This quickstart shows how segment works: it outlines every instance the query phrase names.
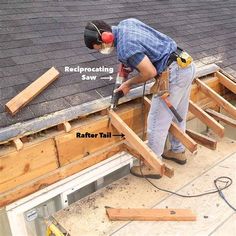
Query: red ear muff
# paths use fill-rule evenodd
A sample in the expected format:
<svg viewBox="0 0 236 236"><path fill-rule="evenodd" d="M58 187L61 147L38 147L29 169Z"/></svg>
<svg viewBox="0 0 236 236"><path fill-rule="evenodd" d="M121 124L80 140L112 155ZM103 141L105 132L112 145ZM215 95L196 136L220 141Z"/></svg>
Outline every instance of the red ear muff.
<svg viewBox="0 0 236 236"><path fill-rule="evenodd" d="M114 41L114 34L113 36L112 32L104 32L101 34L101 38L103 43L108 43L106 44L111 43Z"/></svg>

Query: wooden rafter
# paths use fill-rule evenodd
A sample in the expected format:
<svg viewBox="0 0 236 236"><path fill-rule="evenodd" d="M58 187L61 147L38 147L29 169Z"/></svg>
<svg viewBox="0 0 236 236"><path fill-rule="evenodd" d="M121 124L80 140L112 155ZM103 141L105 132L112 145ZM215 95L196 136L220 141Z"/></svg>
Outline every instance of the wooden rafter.
<svg viewBox="0 0 236 236"><path fill-rule="evenodd" d="M230 79L220 72L216 72L216 75L219 79L220 83L224 85L224 86L235 94L236 94L236 83Z"/></svg>
<svg viewBox="0 0 236 236"><path fill-rule="evenodd" d="M229 117L223 114L211 109L206 109L206 112L215 119L219 121L225 122L224 123L229 125L233 127L236 127L236 120Z"/></svg>
<svg viewBox="0 0 236 236"><path fill-rule="evenodd" d="M126 141L130 143L142 156L149 165L161 175L165 174L165 172L164 163L160 160L158 158L154 152L143 142L127 124L112 110L109 110L109 116L111 120L111 123L119 132L124 134L125 136Z"/></svg>
<svg viewBox="0 0 236 236"><path fill-rule="evenodd" d="M233 116L235 119L236 117L236 108L221 96L218 94L212 89L208 86L202 81L200 79L196 79L196 82L202 92L211 98L218 104L227 112Z"/></svg>
<svg viewBox="0 0 236 236"><path fill-rule="evenodd" d="M221 137L225 136L224 135L224 127L220 124L213 118L202 109L193 102L190 99L189 104L189 111L202 121L205 124L209 127L217 134Z"/></svg>

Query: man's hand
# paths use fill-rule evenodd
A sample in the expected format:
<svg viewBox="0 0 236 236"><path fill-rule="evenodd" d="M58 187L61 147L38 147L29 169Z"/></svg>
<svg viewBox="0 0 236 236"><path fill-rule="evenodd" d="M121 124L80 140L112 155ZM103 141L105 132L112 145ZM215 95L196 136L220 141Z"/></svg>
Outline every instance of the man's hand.
<svg viewBox="0 0 236 236"><path fill-rule="evenodd" d="M115 90L115 92L122 91L123 91L124 95L125 95L130 91L131 87L128 82L127 80L126 82L122 83L120 87L119 88Z"/></svg>

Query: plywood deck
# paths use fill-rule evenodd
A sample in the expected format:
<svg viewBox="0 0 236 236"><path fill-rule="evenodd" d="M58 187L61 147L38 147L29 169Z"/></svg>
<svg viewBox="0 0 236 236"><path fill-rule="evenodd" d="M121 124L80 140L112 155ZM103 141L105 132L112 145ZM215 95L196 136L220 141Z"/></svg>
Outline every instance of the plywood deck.
<svg viewBox="0 0 236 236"><path fill-rule="evenodd" d="M72 236L81 235L163 235L235 235L235 227L233 223L235 220L235 213L221 200L217 194L196 198L189 199L177 197L157 190L144 180L128 174L128 176L73 204L69 207L60 211L54 215L56 219ZM225 138L218 143L216 152L201 146L198 149L197 155L188 154L189 158L187 165L183 166L173 165L175 169L175 176L171 179L164 177L160 180L153 181L160 187L167 188L173 191L178 191L185 194L196 194L213 188L213 181L217 176L226 175L232 178L234 182L230 189L225 190L225 195L232 205L236 206L236 179L235 175L236 161L236 142L227 138ZM121 208L140 208L144 207L149 208L164 208L167 206L170 208L192 208L197 214L197 222L113 222L109 221L105 213L105 206Z"/></svg>

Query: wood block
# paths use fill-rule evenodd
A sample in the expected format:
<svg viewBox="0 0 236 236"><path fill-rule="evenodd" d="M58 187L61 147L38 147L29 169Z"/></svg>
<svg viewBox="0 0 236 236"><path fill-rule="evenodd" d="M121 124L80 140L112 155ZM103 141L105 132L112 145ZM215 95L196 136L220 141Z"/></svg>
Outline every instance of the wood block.
<svg viewBox="0 0 236 236"><path fill-rule="evenodd" d="M143 142L127 124L112 110L111 111L110 109L109 114L111 120L111 124L119 131L117 132L123 133L125 136L126 141L132 145L135 149L135 150L139 152L148 164L161 175L165 174L164 173L164 165L163 163L149 147Z"/></svg>
<svg viewBox="0 0 236 236"><path fill-rule="evenodd" d="M117 221L169 221L196 221L196 215L189 209L142 209L144 208L136 209L122 209L108 208L107 207L106 212L110 220Z"/></svg>
<svg viewBox="0 0 236 236"><path fill-rule="evenodd" d="M224 85L224 86L235 94L236 94L236 84L235 82L228 78L223 74L219 72L216 72L216 76L218 77L221 84Z"/></svg>
<svg viewBox="0 0 236 236"><path fill-rule="evenodd" d="M71 126L69 122L66 121L58 125L58 130L61 131L59 130L64 130L66 132L70 132L71 130Z"/></svg>
<svg viewBox="0 0 236 236"><path fill-rule="evenodd" d="M225 136L224 135L224 127L220 124L213 118L202 109L193 102L190 99L189 104L189 111L202 121L205 124L209 127L217 134L221 137Z"/></svg>
<svg viewBox="0 0 236 236"><path fill-rule="evenodd" d="M47 87L56 79L58 78L59 72L53 67L50 69L40 77L32 83L26 88L13 98L5 105L6 111L10 113L11 115L15 115L20 109L26 105L41 92Z"/></svg>
<svg viewBox="0 0 236 236"><path fill-rule="evenodd" d="M201 91L205 93L205 94L211 98L217 103L227 112L233 116L235 119L236 117L236 108L221 96L217 93L211 88L208 86L202 81L198 79L196 79L196 82L199 87L200 87Z"/></svg>
<svg viewBox="0 0 236 236"><path fill-rule="evenodd" d="M17 151L21 150L23 147L23 142L19 139L14 139L13 142L14 146L15 146Z"/></svg>
<svg viewBox="0 0 236 236"><path fill-rule="evenodd" d="M204 146L213 150L215 150L217 145L217 141L207 136L196 132L189 129L188 130L187 128L186 133L198 143Z"/></svg>
<svg viewBox="0 0 236 236"><path fill-rule="evenodd" d="M220 121L224 122L224 123L229 125L233 127L236 127L236 120L229 117L214 110L210 109L206 109L206 112L211 116L217 120Z"/></svg>
<svg viewBox="0 0 236 236"><path fill-rule="evenodd" d="M2 193L6 191L14 188L35 178L54 170L58 167L58 164L54 142L52 139L50 139L39 143L33 146L25 145L24 149L17 151L12 152L6 155L1 156L0 161L0 189Z"/></svg>

